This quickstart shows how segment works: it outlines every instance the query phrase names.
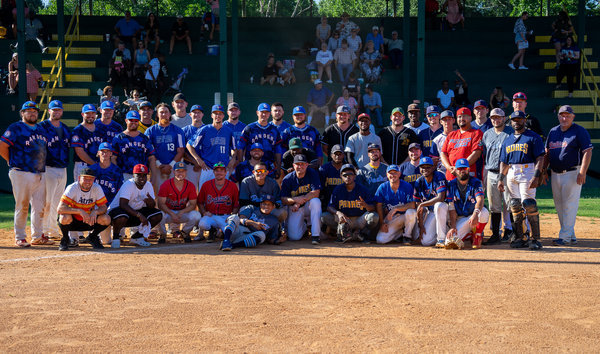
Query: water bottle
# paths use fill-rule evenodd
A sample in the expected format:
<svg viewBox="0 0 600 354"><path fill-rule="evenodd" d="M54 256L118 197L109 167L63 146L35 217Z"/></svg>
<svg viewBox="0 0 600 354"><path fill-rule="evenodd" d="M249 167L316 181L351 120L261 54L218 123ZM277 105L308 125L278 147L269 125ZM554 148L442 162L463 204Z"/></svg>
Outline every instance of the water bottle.
<svg viewBox="0 0 600 354"><path fill-rule="evenodd" d="M254 76L251 76L250 79L250 83L253 84L254 80Z"/></svg>

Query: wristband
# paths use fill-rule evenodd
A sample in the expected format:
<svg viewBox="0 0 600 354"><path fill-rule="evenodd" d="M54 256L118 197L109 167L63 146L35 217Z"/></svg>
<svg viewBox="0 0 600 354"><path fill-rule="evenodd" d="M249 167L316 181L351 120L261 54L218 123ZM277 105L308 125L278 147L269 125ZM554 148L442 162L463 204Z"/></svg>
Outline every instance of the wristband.
<svg viewBox="0 0 600 354"><path fill-rule="evenodd" d="M246 219L241 219L240 222L241 225L245 226L246 224Z"/></svg>
<svg viewBox="0 0 600 354"><path fill-rule="evenodd" d="M174 166L176 163L177 162L173 160L168 164L173 168L174 168Z"/></svg>

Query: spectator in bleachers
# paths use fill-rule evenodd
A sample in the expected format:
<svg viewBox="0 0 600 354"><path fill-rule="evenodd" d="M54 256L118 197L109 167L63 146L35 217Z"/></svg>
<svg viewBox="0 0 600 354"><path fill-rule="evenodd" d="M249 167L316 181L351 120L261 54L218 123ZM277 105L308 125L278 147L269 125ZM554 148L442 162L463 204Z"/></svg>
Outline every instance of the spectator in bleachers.
<svg viewBox="0 0 600 354"><path fill-rule="evenodd" d="M468 96L468 85L466 81L458 70L454 70L457 77L455 80L455 86L454 93L455 95L454 100L457 107L461 107L466 106L470 104L470 100Z"/></svg>
<svg viewBox="0 0 600 354"><path fill-rule="evenodd" d="M327 45L323 42L321 45L321 50L317 53L316 58L318 73L318 80L322 80L323 71L327 72L328 78L327 83L331 84L333 82L332 80L331 67L334 59L332 52L327 49Z"/></svg>
<svg viewBox="0 0 600 354"><path fill-rule="evenodd" d="M375 49L382 53L384 52L384 39L381 33L379 33L379 27L377 26L373 26L372 28L372 32L368 34L367 35L365 41L366 42L373 41Z"/></svg>
<svg viewBox="0 0 600 354"><path fill-rule="evenodd" d="M357 56L360 56L360 54L362 47L362 40L358 34L358 29L354 29L353 31L352 29L351 35L345 38L347 40L349 48L353 51L354 51Z"/></svg>
<svg viewBox="0 0 600 354"><path fill-rule="evenodd" d="M159 31L160 27L156 16L152 11L148 15L147 20L144 27L145 32L144 43L146 48L148 48L151 41L155 41L154 52L157 52L159 47L160 41Z"/></svg>
<svg viewBox="0 0 600 354"><path fill-rule="evenodd" d="M18 59L18 55L17 53L13 53L12 57L8 64L8 81L9 89L8 94L15 94L17 86L19 79L18 67L19 65Z"/></svg>
<svg viewBox="0 0 600 354"><path fill-rule="evenodd" d="M349 75L347 80L343 83L344 87L344 88L348 89L349 95L354 98L357 102L360 107L361 103L361 89L360 82L357 78L355 73L352 70Z"/></svg>
<svg viewBox="0 0 600 354"><path fill-rule="evenodd" d="M464 30L464 19L463 12L464 8L460 0L446 0L442 6L442 12L447 12L446 19L446 23L449 29L453 31L456 30L456 26L459 22Z"/></svg>
<svg viewBox="0 0 600 354"><path fill-rule="evenodd" d="M263 70L262 76L260 80L260 84L263 85L268 82L271 86L275 82L278 77L278 69L276 65L275 64L275 60L274 55L270 52L267 59L267 63Z"/></svg>
<svg viewBox="0 0 600 354"><path fill-rule="evenodd" d="M309 107L308 123L310 126L314 114L319 112L324 114L325 116L326 125L328 125L330 117L329 109L329 105L332 101L334 97L332 92L328 88L324 87L321 80L318 79L314 81L314 87L310 91L307 98L307 103Z"/></svg>
<svg viewBox="0 0 600 354"><path fill-rule="evenodd" d="M120 104L119 100L119 96L114 96L113 93L113 87L111 86L107 86L103 88L103 94L100 99L100 104L105 101L112 101L114 105L116 109Z"/></svg>
<svg viewBox="0 0 600 354"><path fill-rule="evenodd" d="M328 43L328 39L330 38L331 34L331 27L327 22L327 17L322 15L321 19L321 23L316 26L316 45L319 49L323 43L329 44Z"/></svg>
<svg viewBox="0 0 600 354"><path fill-rule="evenodd" d="M342 39L341 39L339 31L334 31L331 37L329 38L328 43L328 50L334 52L341 47L341 45Z"/></svg>
<svg viewBox="0 0 600 354"><path fill-rule="evenodd" d="M336 109L340 106L346 106L350 108L351 113L351 118L353 119L355 118L358 111L359 106L357 100L353 97L349 95L349 91L348 88L344 87L343 89L342 96L339 97L336 102Z"/></svg>
<svg viewBox="0 0 600 354"><path fill-rule="evenodd" d="M39 87L39 83L42 81L42 77L39 71L35 68L31 62L27 61L26 65L27 85L27 95L29 101L36 101L37 96Z"/></svg>
<svg viewBox="0 0 600 354"><path fill-rule="evenodd" d="M568 97L572 98L575 85L578 79L578 75L580 66L580 48L574 43L573 39L570 35L566 40L566 41L560 52L560 65L558 69L556 89L560 89L564 77L566 76L568 89Z"/></svg>
<svg viewBox="0 0 600 354"><path fill-rule="evenodd" d="M352 31L356 30L357 34L360 29L358 25L357 25L353 22L349 20L349 15L346 11L341 16L341 21L336 24L336 30L340 32L341 39L349 37Z"/></svg>
<svg viewBox="0 0 600 354"><path fill-rule="evenodd" d="M523 70L529 69L523 65L526 50L529 46L527 38L527 29L524 23L524 21L528 19L528 13L524 11L518 20L515 23L513 30L513 32L515 35L515 42L517 46L518 51L512 59L508 65L512 70L516 69L514 63L518 58L519 62L519 66L518 69Z"/></svg>
<svg viewBox="0 0 600 354"><path fill-rule="evenodd" d="M220 5L219 0L206 0L207 4L209 4L211 8L210 15L210 27L209 40L212 41L214 36L214 32L220 30L219 20L220 12Z"/></svg>
<svg viewBox="0 0 600 354"><path fill-rule="evenodd" d="M437 96L437 104L444 110L453 109L455 102L455 95L454 91L449 88L449 84L448 80L442 80L442 88L438 91Z"/></svg>
<svg viewBox="0 0 600 354"><path fill-rule="evenodd" d="M376 117L378 126L381 127L383 126L382 113L382 102L380 94L376 92L374 92L372 86L368 83L365 88L365 93L363 97L363 104L366 112L369 116Z"/></svg>
<svg viewBox="0 0 600 354"><path fill-rule="evenodd" d="M137 40L143 28L137 21L131 18L131 14L130 10L125 12L125 17L120 19L115 26L114 29L117 35L115 38L115 43L117 47L121 41L126 43L131 42L132 44L132 48L137 48Z"/></svg>
<svg viewBox="0 0 600 354"><path fill-rule="evenodd" d="M498 87L495 87L491 94L489 102L492 109L497 108L503 109L506 113L508 107L510 103L510 99L504 94L503 89L501 86L496 86Z"/></svg>
<svg viewBox="0 0 600 354"><path fill-rule="evenodd" d="M140 97L140 93L137 89L133 89L135 90L132 90L131 95L132 97L123 102L124 104L125 105L129 107L129 110L138 110L138 106L144 101Z"/></svg>
<svg viewBox="0 0 600 354"><path fill-rule="evenodd" d="M47 53L48 49L45 45L43 39L43 25L39 18L35 18L35 12L32 8L25 17L25 41L36 41L39 45L42 53ZM9 45L13 51L16 51L18 47L18 43L14 44Z"/></svg>
<svg viewBox="0 0 600 354"><path fill-rule="evenodd" d="M381 32L381 36L383 37L384 44L388 46L388 52L390 60L392 67L396 69L400 69L403 61L403 40L398 38L398 33L396 30L392 31L392 38L390 39L384 37L384 28L382 25L380 28Z"/></svg>
<svg viewBox="0 0 600 354"><path fill-rule="evenodd" d="M277 68L278 78L279 83L283 86L286 84L290 85L295 83L296 81L295 75L292 67L286 67L283 62L277 60L275 64Z"/></svg>
<svg viewBox="0 0 600 354"><path fill-rule="evenodd" d="M164 86L166 85L165 79L161 72L161 66L165 63L165 58L163 54L159 52L155 52L153 58L149 63L149 67L145 74L146 90L146 95L148 96L148 100L153 103L157 102Z"/></svg>
<svg viewBox="0 0 600 354"><path fill-rule="evenodd" d="M188 48L188 52L191 56L192 52L192 48L191 39L189 33L189 28L187 24L183 19L183 16L179 14L176 21L172 27L172 33L170 43L169 54L172 54L174 46L176 41L182 41L186 42Z"/></svg>
<svg viewBox="0 0 600 354"><path fill-rule="evenodd" d="M146 48L145 43L139 40L138 47L134 53L134 58L133 62L134 64L133 68L134 76L138 77L139 76L144 76L145 72L149 66L149 64L151 57L149 52Z"/></svg>
<svg viewBox="0 0 600 354"><path fill-rule="evenodd" d="M554 45L556 53L556 68L559 68L561 61L561 48L565 43L567 38L573 34L573 26L567 14L564 10L559 12L559 17L552 23L553 32L550 40Z"/></svg>
<svg viewBox="0 0 600 354"><path fill-rule="evenodd" d="M367 81L372 83L380 80L382 71L381 64L381 53L374 48L374 42L369 40L366 44L366 50L362 53L360 57L361 61L361 69L365 76Z"/></svg>
<svg viewBox="0 0 600 354"><path fill-rule="evenodd" d="M131 60L126 58L123 51L117 49L112 58L110 62L109 71L109 81L112 86L114 86L118 83L123 89L127 90L129 86L129 78L131 75L130 71L131 65Z"/></svg>
<svg viewBox="0 0 600 354"><path fill-rule="evenodd" d="M349 49L348 44L345 38L342 42L342 47L336 50L334 56L334 60L336 68L341 83L347 82L349 76L356 64L357 58L356 54L351 50Z"/></svg>

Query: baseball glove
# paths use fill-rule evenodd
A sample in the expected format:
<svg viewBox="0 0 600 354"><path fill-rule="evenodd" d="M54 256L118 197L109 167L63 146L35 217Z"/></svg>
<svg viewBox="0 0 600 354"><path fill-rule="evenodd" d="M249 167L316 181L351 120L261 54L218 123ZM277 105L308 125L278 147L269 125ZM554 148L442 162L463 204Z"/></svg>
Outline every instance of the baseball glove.
<svg viewBox="0 0 600 354"><path fill-rule="evenodd" d="M464 247L464 243L461 238L457 236L456 232L452 232L454 233L449 233L446 238L444 246L445 249L463 249Z"/></svg>

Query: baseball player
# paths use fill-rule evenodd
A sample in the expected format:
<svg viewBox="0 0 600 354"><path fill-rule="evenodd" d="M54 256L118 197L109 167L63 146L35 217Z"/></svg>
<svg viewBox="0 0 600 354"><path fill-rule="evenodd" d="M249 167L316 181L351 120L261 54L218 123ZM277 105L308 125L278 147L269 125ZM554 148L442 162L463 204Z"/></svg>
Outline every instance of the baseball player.
<svg viewBox="0 0 600 354"><path fill-rule="evenodd" d="M275 208L275 197L266 193L261 199L260 206L248 205L243 207L238 214L229 216L224 231L224 239L220 247L221 250L226 251L241 247L252 248L266 241L272 244L280 244L279 233L280 224L278 220L272 213Z"/></svg>
<svg viewBox="0 0 600 354"><path fill-rule="evenodd" d="M288 141L289 150L284 153L282 157L282 164L281 168L283 172L280 177L282 179L285 175L294 171L293 166L293 161L295 156L301 154L305 156L309 162L309 167L317 170L320 168L318 159L314 150L303 147L302 143L300 138L293 138Z"/></svg>
<svg viewBox="0 0 600 354"><path fill-rule="evenodd" d="M491 120L488 117L489 110L487 102L483 100L479 100L474 103L473 112L475 116L475 120L473 120L471 124L472 128L480 130L484 133L493 127Z"/></svg>
<svg viewBox="0 0 600 354"><path fill-rule="evenodd" d="M239 183L245 178L251 175L255 165L263 161L264 152L263 149L263 145L260 143L255 143L250 146L250 159L243 161L236 166L234 174L231 175L230 178L233 182ZM275 178L275 166L270 162L264 164L267 166L268 176L274 178Z"/></svg>
<svg viewBox="0 0 600 354"><path fill-rule="evenodd" d="M190 115L192 118L192 124L186 126L182 129L184 133L184 148L187 143L198 131L203 125L202 119L204 115L203 107L200 105L193 105L190 110ZM187 180L191 182L197 190L198 183L200 178L201 168L197 165L195 160L189 153L185 147L184 149L185 151L183 162L186 164L187 170Z"/></svg>
<svg viewBox="0 0 600 354"><path fill-rule="evenodd" d="M294 171L283 178L281 189L281 196L282 204L288 206L288 217L287 221L288 235L290 240L300 240L307 229L306 218L310 220L309 224L311 227L311 243L314 245L320 244L321 216L321 203L319 196L321 185L318 172L308 167L308 161L304 155L297 155L294 159Z"/></svg>
<svg viewBox="0 0 600 354"><path fill-rule="evenodd" d="M146 130L145 134L149 139L152 145L155 149L156 165L156 173L152 175L152 182L156 193L162 185L167 179L172 178L174 164L182 160L185 150L185 144L184 140L185 134L182 129L171 123L170 110L166 103L159 103L156 107L159 122Z"/></svg>
<svg viewBox="0 0 600 354"><path fill-rule="evenodd" d="M548 164L552 172L551 183L554 202L561 227L559 234L559 238L553 241L554 245L563 246L577 243L574 228L578 208L581 189L586 180L586 174L591 161L593 144L591 144L590 135L586 129L574 123L575 115L571 106L565 105L560 107L558 114L559 125L551 129L545 144L546 152L543 171L546 171Z"/></svg>
<svg viewBox="0 0 600 354"><path fill-rule="evenodd" d="M62 233L62 238L59 247L59 251L67 251L69 247L70 241L69 232L74 231L91 231L88 236L87 239L94 249L104 249L99 237L99 234L111 225L111 218L106 214L107 210L107 201L101 187L95 183L95 173L91 168L85 167L80 172L78 180L67 187L62 196L57 210L58 216L58 223Z"/></svg>
<svg viewBox="0 0 600 354"><path fill-rule="evenodd" d="M422 155L428 157L432 157L432 153L431 150L434 138L443 133L443 129L440 123L440 111L439 107L435 105L427 106L426 117L429 124L429 128L421 130L418 135L422 149Z"/></svg>
<svg viewBox="0 0 600 354"><path fill-rule="evenodd" d="M215 178L210 180L203 184L197 198L197 202L198 208L203 216L198 223L199 235L193 240L200 241L204 240L204 231L209 229L209 235L206 241L210 243L215 241L218 231L223 231L227 223L227 219L230 215L235 214L239 211L239 190L235 183L226 179L227 170L225 164L221 162L218 162L213 165L213 170Z"/></svg>
<svg viewBox="0 0 600 354"><path fill-rule="evenodd" d="M148 101L142 101L138 106L138 112L140 116L140 121L138 127L138 131L145 134L145 130L157 122L152 119L154 111L152 104Z"/></svg>
<svg viewBox="0 0 600 354"><path fill-rule="evenodd" d="M8 127L0 139L0 156L6 160L9 166L9 176L15 201L14 225L16 245L20 247L27 247L31 246L26 240L26 227L28 211L31 203L31 245L53 245L53 241L43 234L43 213L45 201L45 185L44 176L48 142L46 134L36 123L38 118L39 108L35 102L27 101L22 106L20 111L21 121L13 123Z"/></svg>
<svg viewBox="0 0 600 354"><path fill-rule="evenodd" d="M147 179L148 167L142 164L138 164L132 169L133 177L124 183L109 206L109 215L112 219L113 237L111 248L119 248L121 243L120 237L121 229L125 227L138 227L138 231L133 234L129 242L142 247L149 247L151 244L144 239L156 225L158 225L162 218L162 212L156 208L154 189L151 184Z"/></svg>
<svg viewBox="0 0 600 354"><path fill-rule="evenodd" d="M402 238L404 244L409 246L412 242L412 232L416 222L416 216L415 203L413 199L413 189L410 184L400 179L399 165L389 165L386 172L388 181L380 185L375 195L377 212L381 221L381 225L376 237L377 243L384 244ZM402 228L405 231L401 232Z"/></svg>
<svg viewBox="0 0 600 354"><path fill-rule="evenodd" d="M289 141L294 138L299 138L301 143L304 148L312 150L316 153L318 160L318 166L321 166L323 161L323 152L320 139L320 135L317 129L312 126L306 124L306 112L303 106L296 106L293 110L293 115L294 125L285 129L282 135L282 148L287 150Z"/></svg>
<svg viewBox="0 0 600 354"><path fill-rule="evenodd" d="M284 108L282 102L274 102L271 106L271 113L272 119L271 124L276 126L281 136L283 136L283 132L288 128L292 126L292 125L283 119L284 115Z"/></svg>
<svg viewBox="0 0 600 354"><path fill-rule="evenodd" d="M490 115L490 121L494 128L488 130L483 134L482 143L485 159L485 168L487 171L486 187L487 195L491 217L491 226L492 236L483 244L488 245L496 244L502 241L508 241L512 232L512 225L509 214L509 209L508 204L510 200L510 195L507 189L502 193L498 190L498 186L500 167L500 156L503 142L509 135L513 133L513 129L505 124L505 114L503 110L499 108L494 108ZM504 222L504 229L502 240L500 237L500 228L502 219Z"/></svg>
<svg viewBox="0 0 600 354"><path fill-rule="evenodd" d="M320 193L320 197L323 211L325 211L330 200L333 190L339 185L343 183L340 174L340 170L344 162L344 154L340 145L334 145L331 151L330 161L319 168L320 183L322 188Z"/></svg>
<svg viewBox="0 0 600 354"><path fill-rule="evenodd" d="M336 113L336 123L328 126L324 131L322 141L323 152L326 156L330 154L330 149L335 145L339 144L342 148L346 146L349 137L359 132L358 126L350 123L350 107L343 105L337 108Z"/></svg>
<svg viewBox="0 0 600 354"><path fill-rule="evenodd" d="M393 109L390 117L391 121L391 125L384 128L379 131L378 135L381 139L383 151L383 159L386 163L391 164L399 165L408 160L408 148L411 143L418 143L419 139L417 135L414 131L402 125L405 117L403 109L400 106Z"/></svg>
<svg viewBox="0 0 600 354"><path fill-rule="evenodd" d="M280 172L282 148L281 145L281 137L276 127L269 123L269 119L271 107L265 103L261 103L258 107L256 113L258 117L258 121L251 123L245 127L237 143L237 148L236 152L238 161L246 160L250 159L250 147L256 143L261 143L264 153L263 160L268 163L274 163L276 170L276 177Z"/></svg>
<svg viewBox="0 0 600 354"><path fill-rule="evenodd" d="M420 160L422 153L420 144L416 143L412 143L409 147L409 161L405 162L399 166L400 170L401 177L400 178L409 183L413 188L416 181L421 175L419 167L420 165Z"/></svg>
<svg viewBox="0 0 600 354"><path fill-rule="evenodd" d="M95 135L100 137L101 142L106 142L111 143L115 136L116 136L123 131L123 127L118 123L113 120L114 112L114 104L111 100L107 100L101 103L101 118L99 118L94 121L95 127Z"/></svg>
<svg viewBox="0 0 600 354"><path fill-rule="evenodd" d="M457 160L455 166L456 174L456 178L448 182L447 193L447 198L449 214L449 230L446 236L446 241L450 241L456 237L462 241L472 239L472 248L480 248L482 244L482 234L489 219L489 212L484 206L484 196L482 184L479 179L470 176L469 167L469 160L462 158ZM450 246L446 242L446 248L455 248Z"/></svg>
<svg viewBox="0 0 600 354"><path fill-rule="evenodd" d="M71 137L71 145L74 149L74 166L73 171L74 179L78 181L79 171L81 168L90 166L97 162L96 158L98 147L102 141L102 138L96 134L96 127L95 122L97 115L97 108L92 104L87 104L82 107L81 115L82 115L84 121L73 129Z"/></svg>
<svg viewBox="0 0 600 354"><path fill-rule="evenodd" d="M464 107L457 110L457 121L459 129L449 133L440 152L440 158L446 170L446 177L448 181L456 178L455 164L458 159L465 158L468 160L471 167L471 175L476 177L481 178L482 171L476 169L476 162L481 156L482 152L481 139L483 134L480 130L476 130L471 127L471 121L472 119L471 112L468 108Z"/></svg>
<svg viewBox="0 0 600 354"><path fill-rule="evenodd" d="M530 114L526 113L526 118L525 127L531 130L537 134L541 137L545 136L541 126L541 125L538 119L534 116ZM524 92L518 92L513 95L513 100L512 104L514 112L519 111L525 112L527 105L527 98Z"/></svg>
<svg viewBox="0 0 600 354"><path fill-rule="evenodd" d="M442 112L440 116L440 120L443 130L443 132L434 138L430 152L433 160L436 165L438 170L445 174L446 170L445 166L440 162L440 151L443 146L448 134L454 130L454 124L455 120L453 111L447 110Z"/></svg>
<svg viewBox="0 0 600 354"><path fill-rule="evenodd" d="M211 110L212 124L206 125L199 129L195 136L186 143L187 150L194 159L196 164L201 168L201 173L198 185L200 190L205 182L215 178L212 168L218 161L226 164L227 173L232 173L236 165L236 159L232 156L232 152L235 148L233 132L228 128L223 126L224 110L221 105L213 105Z"/></svg>
<svg viewBox="0 0 600 354"><path fill-rule="evenodd" d="M172 106L175 112L171 117L171 123L176 126L180 128L184 128L185 126L190 125L192 121L191 117L186 111L188 104L185 97L184 93L177 93L174 97L172 102Z"/></svg>
<svg viewBox="0 0 600 354"><path fill-rule="evenodd" d="M241 114L241 111L239 106L236 102L232 102L228 104L227 112L228 116L228 120L223 122L223 126L228 127L233 133L235 141L235 145L236 147L241 136L243 131L247 125L245 123L241 122L239 118Z"/></svg>
<svg viewBox="0 0 600 354"><path fill-rule="evenodd" d="M267 175L268 171L265 162L258 162L254 167L251 175L243 179L240 185L240 193L239 197L241 206L252 205L259 207L262 196L267 195L274 196L277 208L271 212L277 217L281 223L284 223L287 218L287 212L286 208L279 208L280 204L280 187L276 181Z"/></svg>
<svg viewBox="0 0 600 354"><path fill-rule="evenodd" d="M360 184L355 183L356 173L356 168L351 164L345 164L341 169L341 176L344 183L337 186L332 193L326 212L322 215L321 220L323 224L327 225L329 229L337 229L337 237L336 241L345 243L351 240L370 242L371 235L378 225L379 217L375 210L375 205L374 196L368 193L368 190Z"/></svg>
<svg viewBox="0 0 600 354"><path fill-rule="evenodd" d="M163 217L159 225L160 231L160 237L157 243L165 243L167 231L165 225L168 224L174 238L182 238L188 243L192 241L189 234L198 223L201 217L200 213L196 209L198 195L193 184L186 179L187 171L185 164L181 161L174 164L174 177L167 180L160 186L157 202L159 208L163 213ZM182 231L179 230L181 224L183 226Z"/></svg>
<svg viewBox="0 0 600 354"><path fill-rule="evenodd" d="M414 131L417 136L421 133L420 132L429 128L429 125L425 123L420 121L420 114L421 112L418 103L413 103L408 106L407 110L408 114L409 122L404 126Z"/></svg>
<svg viewBox="0 0 600 354"><path fill-rule="evenodd" d="M44 211L43 234L49 237L58 238L61 233L56 221L58 217L57 208L66 185L67 177L67 172L66 168L69 163L69 151L71 134L67 126L61 122L63 111L62 101L54 100L48 104L49 119L41 122L37 125L45 132L48 140L45 173L44 172L46 198L45 202Z"/></svg>
<svg viewBox="0 0 600 354"><path fill-rule="evenodd" d="M370 162L359 170L357 176L356 181L366 187L370 195L374 195L381 184L387 181L387 165L381 162L381 147L376 144L369 144L367 148Z"/></svg>
<svg viewBox="0 0 600 354"><path fill-rule="evenodd" d="M365 113L363 113L358 116L358 123L360 131L349 138L344 150L347 156L347 161L351 163L357 168L361 168L369 163L368 148L369 144L373 144L381 146L381 141L380 137L370 131L369 128L371 124L371 117Z"/></svg>
<svg viewBox="0 0 600 354"><path fill-rule="evenodd" d="M139 113L136 111L129 111L126 116L126 130L115 137L112 142L113 154L113 161L123 172L124 179L129 180L132 176L133 167L140 164L147 166L156 166L155 150L149 138L144 134L142 134L137 130L139 122ZM153 171L155 167L151 167Z"/></svg>
<svg viewBox="0 0 600 354"><path fill-rule="evenodd" d="M514 133L510 135L504 140L500 156L500 179L498 183L498 189L503 193L506 185L511 196L510 205L513 216L513 230L515 237L511 244L513 248L527 247L531 250L538 250L542 248L540 241L540 235L539 214L536 199L536 188L539 183L544 155L544 147L540 135L525 127L526 115L521 110L511 113L511 123ZM528 240L524 238L524 216L525 212L530 226L532 238Z"/></svg>
<svg viewBox="0 0 600 354"><path fill-rule="evenodd" d="M429 157L424 157L420 159L419 166L421 175L414 184L414 198L416 205L417 224L419 229L418 238L418 242L425 246L429 246L444 247L444 243L447 231L447 224L448 206L445 202L446 200L447 182L443 173L436 170L433 160Z"/></svg>

